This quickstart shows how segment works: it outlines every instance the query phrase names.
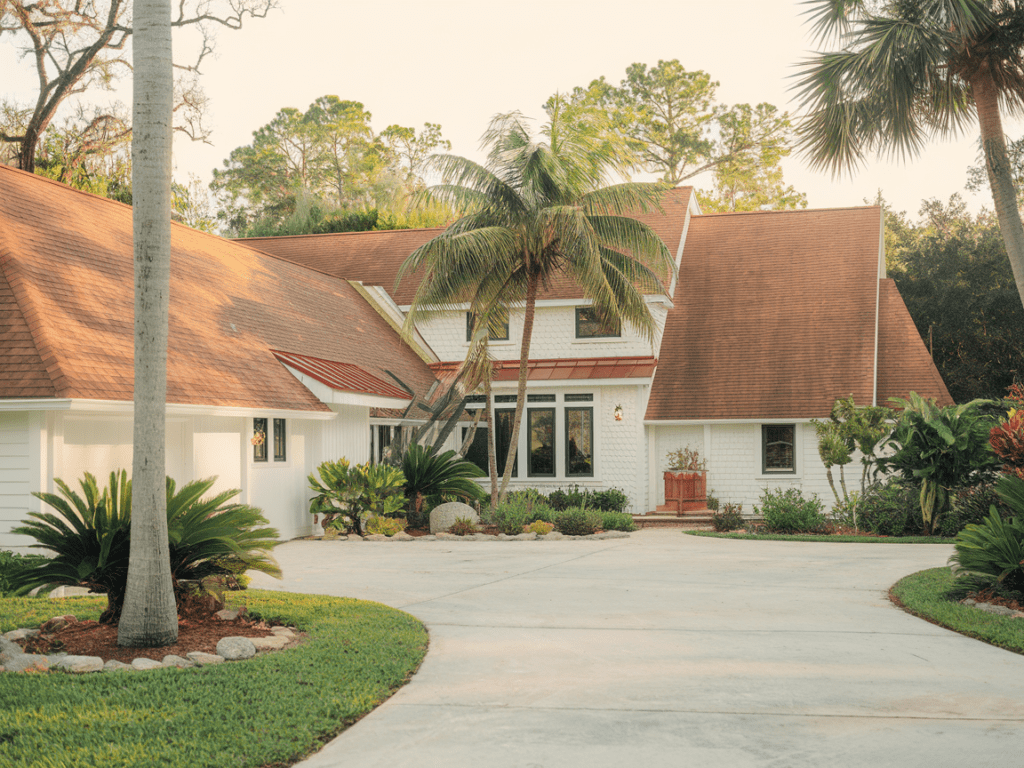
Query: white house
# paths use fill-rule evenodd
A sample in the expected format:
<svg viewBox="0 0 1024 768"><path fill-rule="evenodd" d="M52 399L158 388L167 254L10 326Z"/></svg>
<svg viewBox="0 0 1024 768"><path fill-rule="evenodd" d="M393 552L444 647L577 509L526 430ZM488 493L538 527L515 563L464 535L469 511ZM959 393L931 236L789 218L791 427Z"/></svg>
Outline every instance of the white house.
<svg viewBox="0 0 1024 768"><path fill-rule="evenodd" d="M515 485L550 489L572 485L623 488L636 514L652 510L664 500L661 476L667 451L688 444L708 457L710 486L721 499L751 504L766 484L829 493L808 420L827 416L835 398L853 394L858 404L880 403L913 390L947 404L951 400L884 266L881 211L877 207L702 216L689 187L667 194L663 213L642 216L666 242L678 265L665 294L646 297L659 329L653 346L627 327L610 331L591 321L580 289L568 282L553 283L539 301L529 371L526 420L518 443ZM467 348L467 312L456 312L422 325L414 342L404 343L397 334L416 289L415 276L394 286L403 259L440 230L407 230L229 241L174 225L168 381L168 472L180 482L217 474L218 488L241 487L243 501L263 508L284 539L311 532L305 478L321 461L345 456L356 463L380 456L410 399L400 381L420 395L462 361ZM8 532L40 505L30 492L53 489L55 476L74 484L85 470L102 476L131 462L133 280L130 208L10 168L0 167L0 547L28 543ZM506 454L517 377L521 316L512 313L507 339L491 339L491 351L507 365L497 373L495 425L499 454Z"/></svg>

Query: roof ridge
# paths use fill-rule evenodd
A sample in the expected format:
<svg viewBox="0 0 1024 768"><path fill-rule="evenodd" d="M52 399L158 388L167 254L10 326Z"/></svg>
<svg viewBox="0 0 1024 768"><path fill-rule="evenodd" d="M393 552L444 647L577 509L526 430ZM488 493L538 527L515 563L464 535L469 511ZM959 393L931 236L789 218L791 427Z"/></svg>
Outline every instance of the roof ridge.
<svg viewBox="0 0 1024 768"><path fill-rule="evenodd" d="M402 229L376 230L369 230L346 232L308 233L292 235L266 236L231 238L225 238L232 242L245 243L257 240L273 240L277 241L291 239L336 237L366 235L378 235L388 233L419 232L432 231L445 231L447 227L413 227Z"/></svg>
<svg viewBox="0 0 1024 768"><path fill-rule="evenodd" d="M703 213L693 217L694 219L709 218L718 218L732 216L770 215L785 214L802 214L841 211L868 210L872 209L881 210L879 205L863 205L861 206L841 206L825 208L809 208L778 210L734 211L711 212Z"/></svg>

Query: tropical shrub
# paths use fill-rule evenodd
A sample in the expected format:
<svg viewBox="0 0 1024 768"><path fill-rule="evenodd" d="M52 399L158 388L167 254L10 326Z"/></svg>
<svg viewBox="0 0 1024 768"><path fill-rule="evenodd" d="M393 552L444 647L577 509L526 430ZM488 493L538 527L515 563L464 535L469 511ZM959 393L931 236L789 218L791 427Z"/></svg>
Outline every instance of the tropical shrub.
<svg viewBox="0 0 1024 768"><path fill-rule="evenodd" d="M407 524L407 520L400 518L376 517L371 517L366 522L366 532L371 535L382 535L391 537L403 531Z"/></svg>
<svg viewBox="0 0 1024 768"><path fill-rule="evenodd" d="M919 488L897 477L889 480L889 482L871 487L861 496L856 507L858 528L861 530L883 536L900 536L919 534L921 527L921 515L919 503Z"/></svg>
<svg viewBox="0 0 1024 768"><path fill-rule="evenodd" d="M720 501L718 497L714 496L713 490L709 489L707 494L706 501L706 505L708 509L714 511L719 509L720 505Z"/></svg>
<svg viewBox="0 0 1024 768"><path fill-rule="evenodd" d="M587 497L587 493L577 485L566 489L558 489L549 494L548 499L549 504L555 511L562 511L574 507L581 507L586 505Z"/></svg>
<svg viewBox="0 0 1024 768"><path fill-rule="evenodd" d="M833 525L845 528L859 529L858 513L861 496L858 492L854 491L849 493L847 497L833 504L829 516Z"/></svg>
<svg viewBox="0 0 1024 768"><path fill-rule="evenodd" d="M824 505L815 493L809 500L804 498L801 489L791 488L784 490L778 488L773 490L765 488L760 498L760 508L754 506L754 513L763 515L765 528L770 532L786 534L799 533L815 533L827 531L830 525L823 514Z"/></svg>
<svg viewBox="0 0 1024 768"><path fill-rule="evenodd" d="M522 532L522 527L532 522L538 521L553 522L557 512L549 505L546 497L534 489L523 489L508 493L504 501L499 508L489 511L487 515L490 522L495 525L504 533L511 535ZM519 530L514 530L517 524Z"/></svg>
<svg viewBox="0 0 1024 768"><path fill-rule="evenodd" d="M126 588L130 542L131 486L125 471L111 473L109 486L101 491L89 472L80 483L82 495L70 489L61 479L54 480L61 494L33 493L60 514L28 512L29 521L12 532L36 538L36 547L50 551L55 555L16 575L15 589L68 585L85 587L94 592L107 595L108 606L100 621L115 624L119 618ZM167 511L171 574L179 610L192 585L206 579L255 569L280 578L280 569L269 553L276 544L277 530L261 526L267 522L260 510L246 505L225 503L241 491L234 489L203 500L217 478L189 482L178 491L174 479L166 478Z"/></svg>
<svg viewBox="0 0 1024 768"><path fill-rule="evenodd" d="M957 567L957 573L977 583L979 587L997 585L1024 597L1024 481L1014 476L1002 476L997 483L996 490L1014 511L1016 516L1005 522L993 506L988 517L982 524L970 524L958 534L954 542L955 552L949 561Z"/></svg>
<svg viewBox="0 0 1024 768"><path fill-rule="evenodd" d="M404 479L404 493L409 502L409 512L414 525L422 524L424 498L433 495L449 496L469 502L482 500L487 492L472 478L485 477L484 472L452 450L441 453L413 442L402 456L401 469Z"/></svg>
<svg viewBox="0 0 1024 768"><path fill-rule="evenodd" d="M527 531L543 536L554 530L554 525L549 522L538 520L530 524Z"/></svg>
<svg viewBox="0 0 1024 768"><path fill-rule="evenodd" d="M621 489L615 488L609 489L592 493L588 505L602 512L615 512L622 513L629 505L629 498Z"/></svg>
<svg viewBox="0 0 1024 768"><path fill-rule="evenodd" d="M738 529L744 526L744 520L742 514L742 504L737 504L727 503L719 510L712 511L712 525L715 531L722 532L726 532Z"/></svg>
<svg viewBox="0 0 1024 768"><path fill-rule="evenodd" d="M24 555L0 549L0 597L7 596L13 596L29 590L25 589L16 589L14 585L22 571L36 566L46 559L40 555Z"/></svg>
<svg viewBox="0 0 1024 768"><path fill-rule="evenodd" d="M309 511L316 516L324 515L324 527L330 526L346 531L352 530L360 534L364 533L364 522L372 516L385 517L396 515L404 509L405 497L401 494L406 479L400 470L385 464L372 465L368 463L353 466L346 458L335 461L326 461L307 477L309 488L315 494L310 500Z"/></svg>
<svg viewBox="0 0 1024 768"><path fill-rule="evenodd" d="M982 524L989 516L990 508L994 507L1002 519L1006 520L1013 515L1012 509L996 491L996 484L994 480L963 488L957 489L952 494L950 510L943 518L940 524L940 535L950 538L954 537L969 524Z"/></svg>
<svg viewBox="0 0 1024 768"><path fill-rule="evenodd" d="M941 408L911 391L909 400L891 399L904 409L892 434L885 445L895 450L892 455L879 461L879 465L887 470L899 472L905 479L918 487L923 534L931 535L938 530L941 518L949 507L949 489L973 484L1001 463L988 442L992 419L980 411L981 406L991 405L991 401L975 400L965 404Z"/></svg>
<svg viewBox="0 0 1024 768"><path fill-rule="evenodd" d="M1024 479L1024 410L1012 409L1008 414L1006 419L991 429L989 439L993 450L1003 462L1002 471Z"/></svg>
<svg viewBox="0 0 1024 768"><path fill-rule="evenodd" d="M602 511L624 512L629 505L629 498L621 489L613 488L601 491L593 491L586 489L581 489L577 484L567 489L558 489L549 494L547 502L554 510L559 511L575 507L586 507Z"/></svg>
<svg viewBox="0 0 1024 768"><path fill-rule="evenodd" d="M502 534L513 536L523 533L525 527L530 521L530 514L524 505L506 502L494 510L494 523Z"/></svg>
<svg viewBox="0 0 1024 768"><path fill-rule="evenodd" d="M449 529L449 533L459 536L464 536L474 534L478 532L478 528L471 518L458 517Z"/></svg>
<svg viewBox="0 0 1024 768"><path fill-rule="evenodd" d="M554 523L556 530L565 535L576 536L593 534L599 529L602 523L601 513L581 507L561 511L556 518Z"/></svg>
<svg viewBox="0 0 1024 768"><path fill-rule="evenodd" d="M600 527L607 531L613 530L630 532L638 530L632 516L622 512L596 510L600 513L601 521Z"/></svg>

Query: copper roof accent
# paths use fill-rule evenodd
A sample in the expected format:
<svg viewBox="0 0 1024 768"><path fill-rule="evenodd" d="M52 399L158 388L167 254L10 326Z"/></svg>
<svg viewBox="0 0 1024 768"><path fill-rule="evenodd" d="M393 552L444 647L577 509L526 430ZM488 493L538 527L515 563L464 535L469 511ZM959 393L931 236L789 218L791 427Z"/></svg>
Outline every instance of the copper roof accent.
<svg viewBox="0 0 1024 768"><path fill-rule="evenodd" d="M354 364L320 359L314 357L272 350L275 357L283 363L335 390L376 395L384 397L410 400L412 396L403 390L376 377Z"/></svg>
<svg viewBox="0 0 1024 768"><path fill-rule="evenodd" d="M871 404L873 392L875 320L881 214L879 207L708 215L692 217L683 254L673 308L669 312L646 416L646 420L758 419L828 417L835 398L853 395L858 404Z"/></svg>
<svg viewBox="0 0 1024 768"><path fill-rule="evenodd" d="M245 407L255 409L324 411L329 410L273 357L272 348L354 366L384 381L388 368L414 388L426 390L434 379L428 368L347 282L177 224L172 224L171 289L168 362L168 403ZM131 208L9 167L0 167L0 270L12 290L17 309L12 311L10 295L0 290L0 338L17 338L18 347L3 347L3 361L19 359L29 368L19 380L5 369L0 376L0 398L35 397L45 392L54 397L131 401L133 383L133 269ZM31 332L38 358L27 347L25 324Z"/></svg>
<svg viewBox="0 0 1024 768"><path fill-rule="evenodd" d="M888 401L892 396L907 399L909 392L913 391L925 398L932 398L941 406L952 405L953 401L892 279L882 279L880 287L879 367L877 403L881 405L892 406Z"/></svg>
<svg viewBox="0 0 1024 768"><path fill-rule="evenodd" d="M551 359L538 359L528 361L528 381L550 381L635 378L650 378L659 364L655 357L624 358L620 357L601 358ZM518 381L520 361L509 360L494 362L495 376L493 381ZM446 374L458 369L461 363L445 362L429 366L439 378Z"/></svg>
<svg viewBox="0 0 1024 768"><path fill-rule="evenodd" d="M398 230L274 237L244 238L235 241L267 253L301 264L338 277L384 287L399 306L409 306L412 302L421 276L412 272L395 289L395 281L402 263L416 249L443 232L443 228ZM634 217L648 224L663 240L674 259L686 224L686 215L692 191L692 187L680 187L668 191L662 201L663 212L652 212ZM568 277L558 276L537 297L543 300L584 298L581 288Z"/></svg>

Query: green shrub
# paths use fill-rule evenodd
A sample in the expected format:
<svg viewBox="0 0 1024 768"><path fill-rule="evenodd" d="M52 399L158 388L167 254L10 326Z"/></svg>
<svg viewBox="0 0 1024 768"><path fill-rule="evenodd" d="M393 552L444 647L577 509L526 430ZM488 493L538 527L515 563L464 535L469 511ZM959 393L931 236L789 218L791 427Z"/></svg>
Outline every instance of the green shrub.
<svg viewBox="0 0 1024 768"><path fill-rule="evenodd" d="M850 492L846 497L839 500L833 505L830 514L833 525L843 528L860 529L864 526L860 518L860 494L856 492Z"/></svg>
<svg viewBox="0 0 1024 768"><path fill-rule="evenodd" d="M727 503L719 510L712 512L712 525L715 531L722 532L726 532L738 529L744 527L744 520L742 514L742 504L737 504Z"/></svg>
<svg viewBox="0 0 1024 768"><path fill-rule="evenodd" d="M504 504L494 512L494 523L498 528L501 533L511 536L520 534L524 532L524 528L530 521L530 515L526 510L517 505Z"/></svg>
<svg viewBox="0 0 1024 768"><path fill-rule="evenodd" d="M994 506L1001 517L1005 520L1012 516L1012 511L1008 504L996 493L994 480L955 490L952 495L951 508L940 521L940 534L945 537L953 538L969 524L981 524L988 518L990 507Z"/></svg>
<svg viewBox="0 0 1024 768"><path fill-rule="evenodd" d="M346 532L352 530L362 535L365 521L374 516L393 516L403 511L405 500L402 490L406 480L400 470L385 464L372 465L368 463L353 466L346 458L335 461L326 461L319 465L317 472L308 475L308 488L316 494L310 499L309 512L315 515L325 514L325 523Z"/></svg>
<svg viewBox="0 0 1024 768"><path fill-rule="evenodd" d="M61 479L54 480L62 494L33 493L60 514L28 512L29 521L12 532L36 538L39 547L55 554L18 574L14 585L17 590L64 585L81 586L108 596L108 607L100 621L115 623L119 618L127 581L131 510L131 485L125 470L111 473L109 487L100 491L93 476L87 472L81 482L82 496L70 489ZM261 525L267 523L260 510L246 505L225 503L241 491L234 489L205 500L201 498L216 483L216 478L190 482L177 491L175 482L169 476L166 481L168 533L171 571L179 606L191 582L255 569L280 578L280 569L268 552L276 545L277 530Z"/></svg>
<svg viewBox="0 0 1024 768"><path fill-rule="evenodd" d="M629 505L629 498L621 489L613 488L601 491L593 491L586 489L581 489L577 484L567 489L557 489L548 496L547 501L551 508L558 511L579 507L584 507L603 511L624 512Z"/></svg>
<svg viewBox="0 0 1024 768"><path fill-rule="evenodd" d="M592 510L588 510L582 507L578 507L562 511L556 518L554 523L556 530L565 535L576 536L589 535L595 533L602 524L602 517L600 513Z"/></svg>
<svg viewBox="0 0 1024 768"><path fill-rule="evenodd" d="M476 525L470 518L458 517L449 529L449 533L459 536L471 535L477 533L478 529Z"/></svg>
<svg viewBox="0 0 1024 768"><path fill-rule="evenodd" d="M538 520L530 524L527 531L543 536L548 534L554 529L554 525L552 523Z"/></svg>
<svg viewBox="0 0 1024 768"><path fill-rule="evenodd" d="M452 450L439 453L413 442L402 456L402 473L405 479L404 492L409 502L410 523L417 527L423 523L423 501L426 496L439 495L454 497L449 499L469 502L478 501L484 498L485 492L473 478L484 477L484 472Z"/></svg>
<svg viewBox="0 0 1024 768"><path fill-rule="evenodd" d="M960 574L977 581L979 585L994 584L1024 596L1024 480L1011 476L1004 476L997 482L997 491L1010 504L1016 516L1005 523L993 505L987 518L982 524L970 524L956 536L954 544L955 552L949 561L958 566Z"/></svg>
<svg viewBox="0 0 1024 768"><path fill-rule="evenodd" d="M366 533L373 535L382 535L391 537L403 531L407 525L407 521L401 518L371 517L366 523Z"/></svg>
<svg viewBox="0 0 1024 768"><path fill-rule="evenodd" d="M549 506L547 497L533 489L524 489L507 494L506 499L499 508L492 510L488 513L489 521L507 535L515 535L523 532L523 527L532 522L538 521L553 522L556 512Z"/></svg>
<svg viewBox="0 0 1024 768"><path fill-rule="evenodd" d="M898 478L893 478L887 483L875 486L867 490L857 503L857 521L860 530L884 536L902 536L919 534L921 530L921 514L918 488Z"/></svg>
<svg viewBox="0 0 1024 768"><path fill-rule="evenodd" d="M781 489L772 489L765 488L760 498L760 513L764 518L764 524L768 531L774 533L813 533L826 532L829 527L828 522L823 515L823 504L815 493L809 500L804 498L801 490L797 488ZM754 506L754 512L758 515L758 507Z"/></svg>
<svg viewBox="0 0 1024 768"><path fill-rule="evenodd" d="M581 507L586 506L587 500L587 492L576 485L567 489L558 489L549 494L548 499L549 505L556 511L560 512L573 507Z"/></svg>
<svg viewBox="0 0 1024 768"><path fill-rule="evenodd" d="M713 495L713 490L708 490L706 500L706 505L708 509L714 511L719 509L720 505L720 500Z"/></svg>
<svg viewBox="0 0 1024 768"><path fill-rule="evenodd" d="M630 532L638 530L632 516L626 513L614 511L604 511L600 512L601 518L601 528L607 531L623 531Z"/></svg>
<svg viewBox="0 0 1024 768"><path fill-rule="evenodd" d="M606 490L595 492L592 497L592 506L597 509L604 512L624 512L629 505L629 498L621 489L615 488L611 488Z"/></svg>
<svg viewBox="0 0 1024 768"><path fill-rule="evenodd" d="M16 588L14 585L23 571L39 566L46 558L40 555L23 555L0 549L0 597L11 596L29 591L27 588Z"/></svg>

